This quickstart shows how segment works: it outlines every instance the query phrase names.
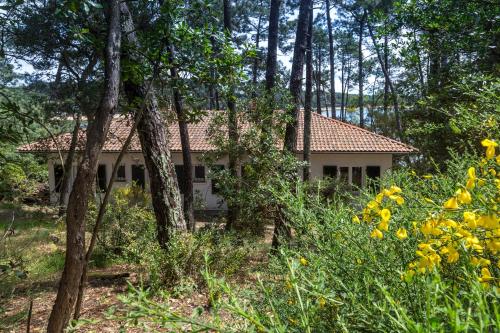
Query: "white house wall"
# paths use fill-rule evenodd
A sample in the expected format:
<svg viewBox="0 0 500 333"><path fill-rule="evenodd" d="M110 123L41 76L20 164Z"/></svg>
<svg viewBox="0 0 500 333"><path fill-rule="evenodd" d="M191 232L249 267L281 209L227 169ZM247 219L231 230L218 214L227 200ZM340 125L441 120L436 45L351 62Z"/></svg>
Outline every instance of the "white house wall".
<svg viewBox="0 0 500 333"><path fill-rule="evenodd" d="M349 167L349 183L352 179L352 167L361 167L363 171L362 176L363 185L366 181L365 170L367 166L380 166L381 175L392 167L392 154L388 153L313 153L311 156L311 174L312 178L323 178L323 166ZM218 195L212 193L211 181L208 176L208 170L205 170L206 182L194 182L193 184L195 199L204 203L204 207L199 207L209 210L217 210L226 208ZM125 165L125 182L114 181L114 188L124 186L132 182L131 165L136 164L140 164L144 165L144 159L141 153L130 153L125 155L121 163ZM55 155L50 157L48 162L49 172L49 183L52 202L57 202L59 194L54 191L55 187L54 164L59 164L59 160ZM118 153L102 153L99 164L106 164L106 182L108 182ZM177 165L182 165L182 154L176 152L171 154L173 162ZM202 155L199 153L193 153L193 166L203 164L197 159ZM76 172L76 163L74 163L71 174L71 183L73 182ZM146 168L145 173L145 183L147 189L149 184L149 178ZM227 157L216 163L227 165Z"/></svg>

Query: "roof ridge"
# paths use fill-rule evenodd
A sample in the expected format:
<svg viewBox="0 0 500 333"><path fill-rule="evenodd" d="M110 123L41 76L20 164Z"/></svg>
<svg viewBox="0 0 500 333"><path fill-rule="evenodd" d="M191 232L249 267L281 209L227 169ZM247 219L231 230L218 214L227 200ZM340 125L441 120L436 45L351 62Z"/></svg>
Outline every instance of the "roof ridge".
<svg viewBox="0 0 500 333"><path fill-rule="evenodd" d="M418 150L414 147L410 145L394 139L388 137L371 131L360 127L356 125L346 122L333 118L328 117L316 112L312 112L314 115L325 119L329 121L331 121L340 125L352 128L375 136L391 142L397 144L402 145L415 151L417 151ZM301 112L304 112L304 109L300 109Z"/></svg>

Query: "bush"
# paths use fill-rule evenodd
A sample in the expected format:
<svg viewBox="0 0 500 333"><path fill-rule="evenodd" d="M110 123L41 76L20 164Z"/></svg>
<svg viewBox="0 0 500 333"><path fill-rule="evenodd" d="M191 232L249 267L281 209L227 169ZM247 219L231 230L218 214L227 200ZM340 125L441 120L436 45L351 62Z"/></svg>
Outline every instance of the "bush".
<svg viewBox="0 0 500 333"><path fill-rule="evenodd" d="M167 303L151 301L141 290L133 290L123 301L129 306L124 318L132 325L139 318L170 329L189 326L194 330L204 331L299 332L354 331L387 332L492 332L500 330L498 281L499 277L498 256L500 232L498 213L500 157L494 157L494 140L482 141L488 152L484 160L468 156L454 157L447 165L447 173L419 176L409 169L396 172L382 180L380 193L364 192L361 196L347 201L335 197L326 205L319 191L312 191L299 183L293 193L288 185L274 191L274 200L282 204L295 233L293 243L281 248L279 255L274 257L254 288L244 290L236 289L208 267L205 273L212 313L210 321L201 320L196 312L190 319L171 312ZM359 213L357 207L367 207ZM464 212L474 213L474 219Z"/></svg>

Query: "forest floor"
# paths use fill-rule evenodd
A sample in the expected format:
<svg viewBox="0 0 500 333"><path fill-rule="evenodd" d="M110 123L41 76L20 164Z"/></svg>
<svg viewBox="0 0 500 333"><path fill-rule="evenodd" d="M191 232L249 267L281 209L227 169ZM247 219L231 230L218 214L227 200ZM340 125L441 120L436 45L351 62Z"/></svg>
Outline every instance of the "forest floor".
<svg viewBox="0 0 500 333"><path fill-rule="evenodd" d="M22 278L12 276L0 279L0 332L26 332L30 302L32 300L31 332L44 332L57 291L57 284L64 265L64 252L65 242L64 221L56 216L54 209L45 207L13 206L0 206L0 238L11 227L9 235L1 245L0 252L22 260L27 275ZM120 322L106 320L106 315L110 309L118 310L123 307L118 295L127 293L130 284L139 286L141 278L137 268L132 265L118 262L101 262L97 261L98 267L91 267L80 319L89 320L82 327L76 328L75 332L119 332ZM174 312L189 316L198 308L204 308L207 304L207 294L201 290L193 290L169 299L169 305ZM259 266L266 257L265 251L258 254L252 265ZM236 276L235 279L249 283L255 278L251 276ZM272 238L269 231L263 241L264 249ZM135 332L133 329L126 332ZM204 220L199 224L204 225Z"/></svg>

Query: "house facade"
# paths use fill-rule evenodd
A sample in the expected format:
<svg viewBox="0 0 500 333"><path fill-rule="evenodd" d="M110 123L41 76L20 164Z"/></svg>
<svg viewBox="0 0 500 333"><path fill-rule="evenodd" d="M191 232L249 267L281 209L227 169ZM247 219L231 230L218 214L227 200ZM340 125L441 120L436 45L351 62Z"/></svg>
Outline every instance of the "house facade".
<svg viewBox="0 0 500 333"><path fill-rule="evenodd" d="M377 178L391 169L394 155L408 154L416 151L414 148L397 141L371 132L356 126L313 113L311 127L311 146L310 169L312 178L338 178L350 184L363 187L370 178ZM209 176L209 171L202 161L202 155L214 149L209 140L207 133L211 117L209 113L198 122L188 126L193 166L193 185L195 198L206 210L217 210L225 208L214 181ZM130 120L125 118L115 118L111 124L109 134L99 161L96 183L96 189L104 189L109 181L115 163L123 143L129 132L132 124ZM149 180L138 138L134 136L128 151L122 159L113 187L125 186L134 182L148 190ZM19 152L42 153L48 156L49 185L52 201L57 203L59 196L59 189L63 171L59 155L53 141L45 139L20 147ZM178 176L182 175L183 165L179 132L177 122L168 126L172 158ZM301 160L303 136L303 111L299 117L297 147L297 157ZM68 150L72 134L66 133L57 137L59 148L63 153ZM227 168L227 158L223 158L216 163L219 168ZM77 161L72 168L70 176L71 184L76 174ZM81 133L78 149L83 149L85 134Z"/></svg>

